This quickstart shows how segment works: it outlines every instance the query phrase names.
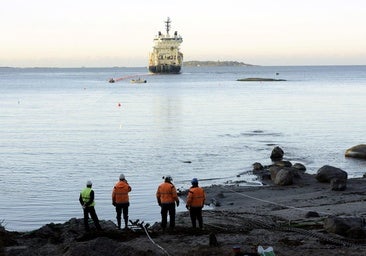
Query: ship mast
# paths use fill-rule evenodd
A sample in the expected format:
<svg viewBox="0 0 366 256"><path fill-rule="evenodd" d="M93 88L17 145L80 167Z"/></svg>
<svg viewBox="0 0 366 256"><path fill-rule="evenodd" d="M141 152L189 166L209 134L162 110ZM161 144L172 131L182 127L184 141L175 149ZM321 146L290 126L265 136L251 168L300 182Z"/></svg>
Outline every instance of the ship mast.
<svg viewBox="0 0 366 256"><path fill-rule="evenodd" d="M169 17L168 17L166 21L165 20L166 25L166 29L167 35L169 35L170 25L171 21Z"/></svg>

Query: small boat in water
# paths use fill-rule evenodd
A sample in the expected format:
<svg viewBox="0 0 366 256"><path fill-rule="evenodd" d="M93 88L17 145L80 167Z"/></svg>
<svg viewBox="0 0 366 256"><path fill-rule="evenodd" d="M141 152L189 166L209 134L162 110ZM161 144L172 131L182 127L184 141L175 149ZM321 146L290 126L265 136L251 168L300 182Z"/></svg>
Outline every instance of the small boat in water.
<svg viewBox="0 0 366 256"><path fill-rule="evenodd" d="M144 83L148 82L144 79L139 78L137 79L133 79L129 82L134 83Z"/></svg>
<svg viewBox="0 0 366 256"><path fill-rule="evenodd" d="M109 83L115 83L115 80L112 78L110 78L109 81Z"/></svg>

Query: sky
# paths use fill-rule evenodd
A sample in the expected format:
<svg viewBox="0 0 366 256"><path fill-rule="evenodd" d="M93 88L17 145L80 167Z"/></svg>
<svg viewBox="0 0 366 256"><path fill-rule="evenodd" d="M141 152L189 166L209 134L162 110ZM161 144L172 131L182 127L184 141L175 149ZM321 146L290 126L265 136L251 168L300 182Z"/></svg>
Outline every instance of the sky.
<svg viewBox="0 0 366 256"><path fill-rule="evenodd" d="M366 65L366 0L239 0L186 0L182 1L124 0L0 0L0 66L23 67L125 67L147 66L149 53L152 49L153 39L159 31L165 31L164 22L169 16L172 21L170 30L177 31L183 38L181 49L184 55L184 61L201 60L239 61L250 64L268 66L299 65Z"/></svg>

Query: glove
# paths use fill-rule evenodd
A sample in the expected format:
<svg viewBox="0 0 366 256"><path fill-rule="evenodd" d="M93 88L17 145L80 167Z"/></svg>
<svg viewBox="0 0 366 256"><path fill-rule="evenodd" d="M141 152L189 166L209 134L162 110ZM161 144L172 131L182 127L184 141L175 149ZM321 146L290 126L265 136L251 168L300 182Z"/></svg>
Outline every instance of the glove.
<svg viewBox="0 0 366 256"><path fill-rule="evenodd" d="M116 203L114 202L111 203L113 204L111 205L116 206Z"/></svg>
<svg viewBox="0 0 366 256"><path fill-rule="evenodd" d="M187 205L186 206L186 207L189 211L190 207Z"/></svg>
<svg viewBox="0 0 366 256"><path fill-rule="evenodd" d="M179 201L180 200L176 201L176 205L178 208L179 204Z"/></svg>

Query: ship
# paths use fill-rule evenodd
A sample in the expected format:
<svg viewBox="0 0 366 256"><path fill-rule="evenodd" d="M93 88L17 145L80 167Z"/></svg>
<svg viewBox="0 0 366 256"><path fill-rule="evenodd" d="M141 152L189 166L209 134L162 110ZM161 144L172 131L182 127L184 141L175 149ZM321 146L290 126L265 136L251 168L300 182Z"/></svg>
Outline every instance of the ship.
<svg viewBox="0 0 366 256"><path fill-rule="evenodd" d="M182 37L181 37L176 30L173 35L170 35L170 25L171 21L169 16L165 22L166 34L164 34L159 31L157 36L155 36L154 41L153 49L149 56L149 64L148 68L149 72L154 73L177 74L181 73L181 69L183 62L183 55L180 51L180 45L183 41Z"/></svg>

